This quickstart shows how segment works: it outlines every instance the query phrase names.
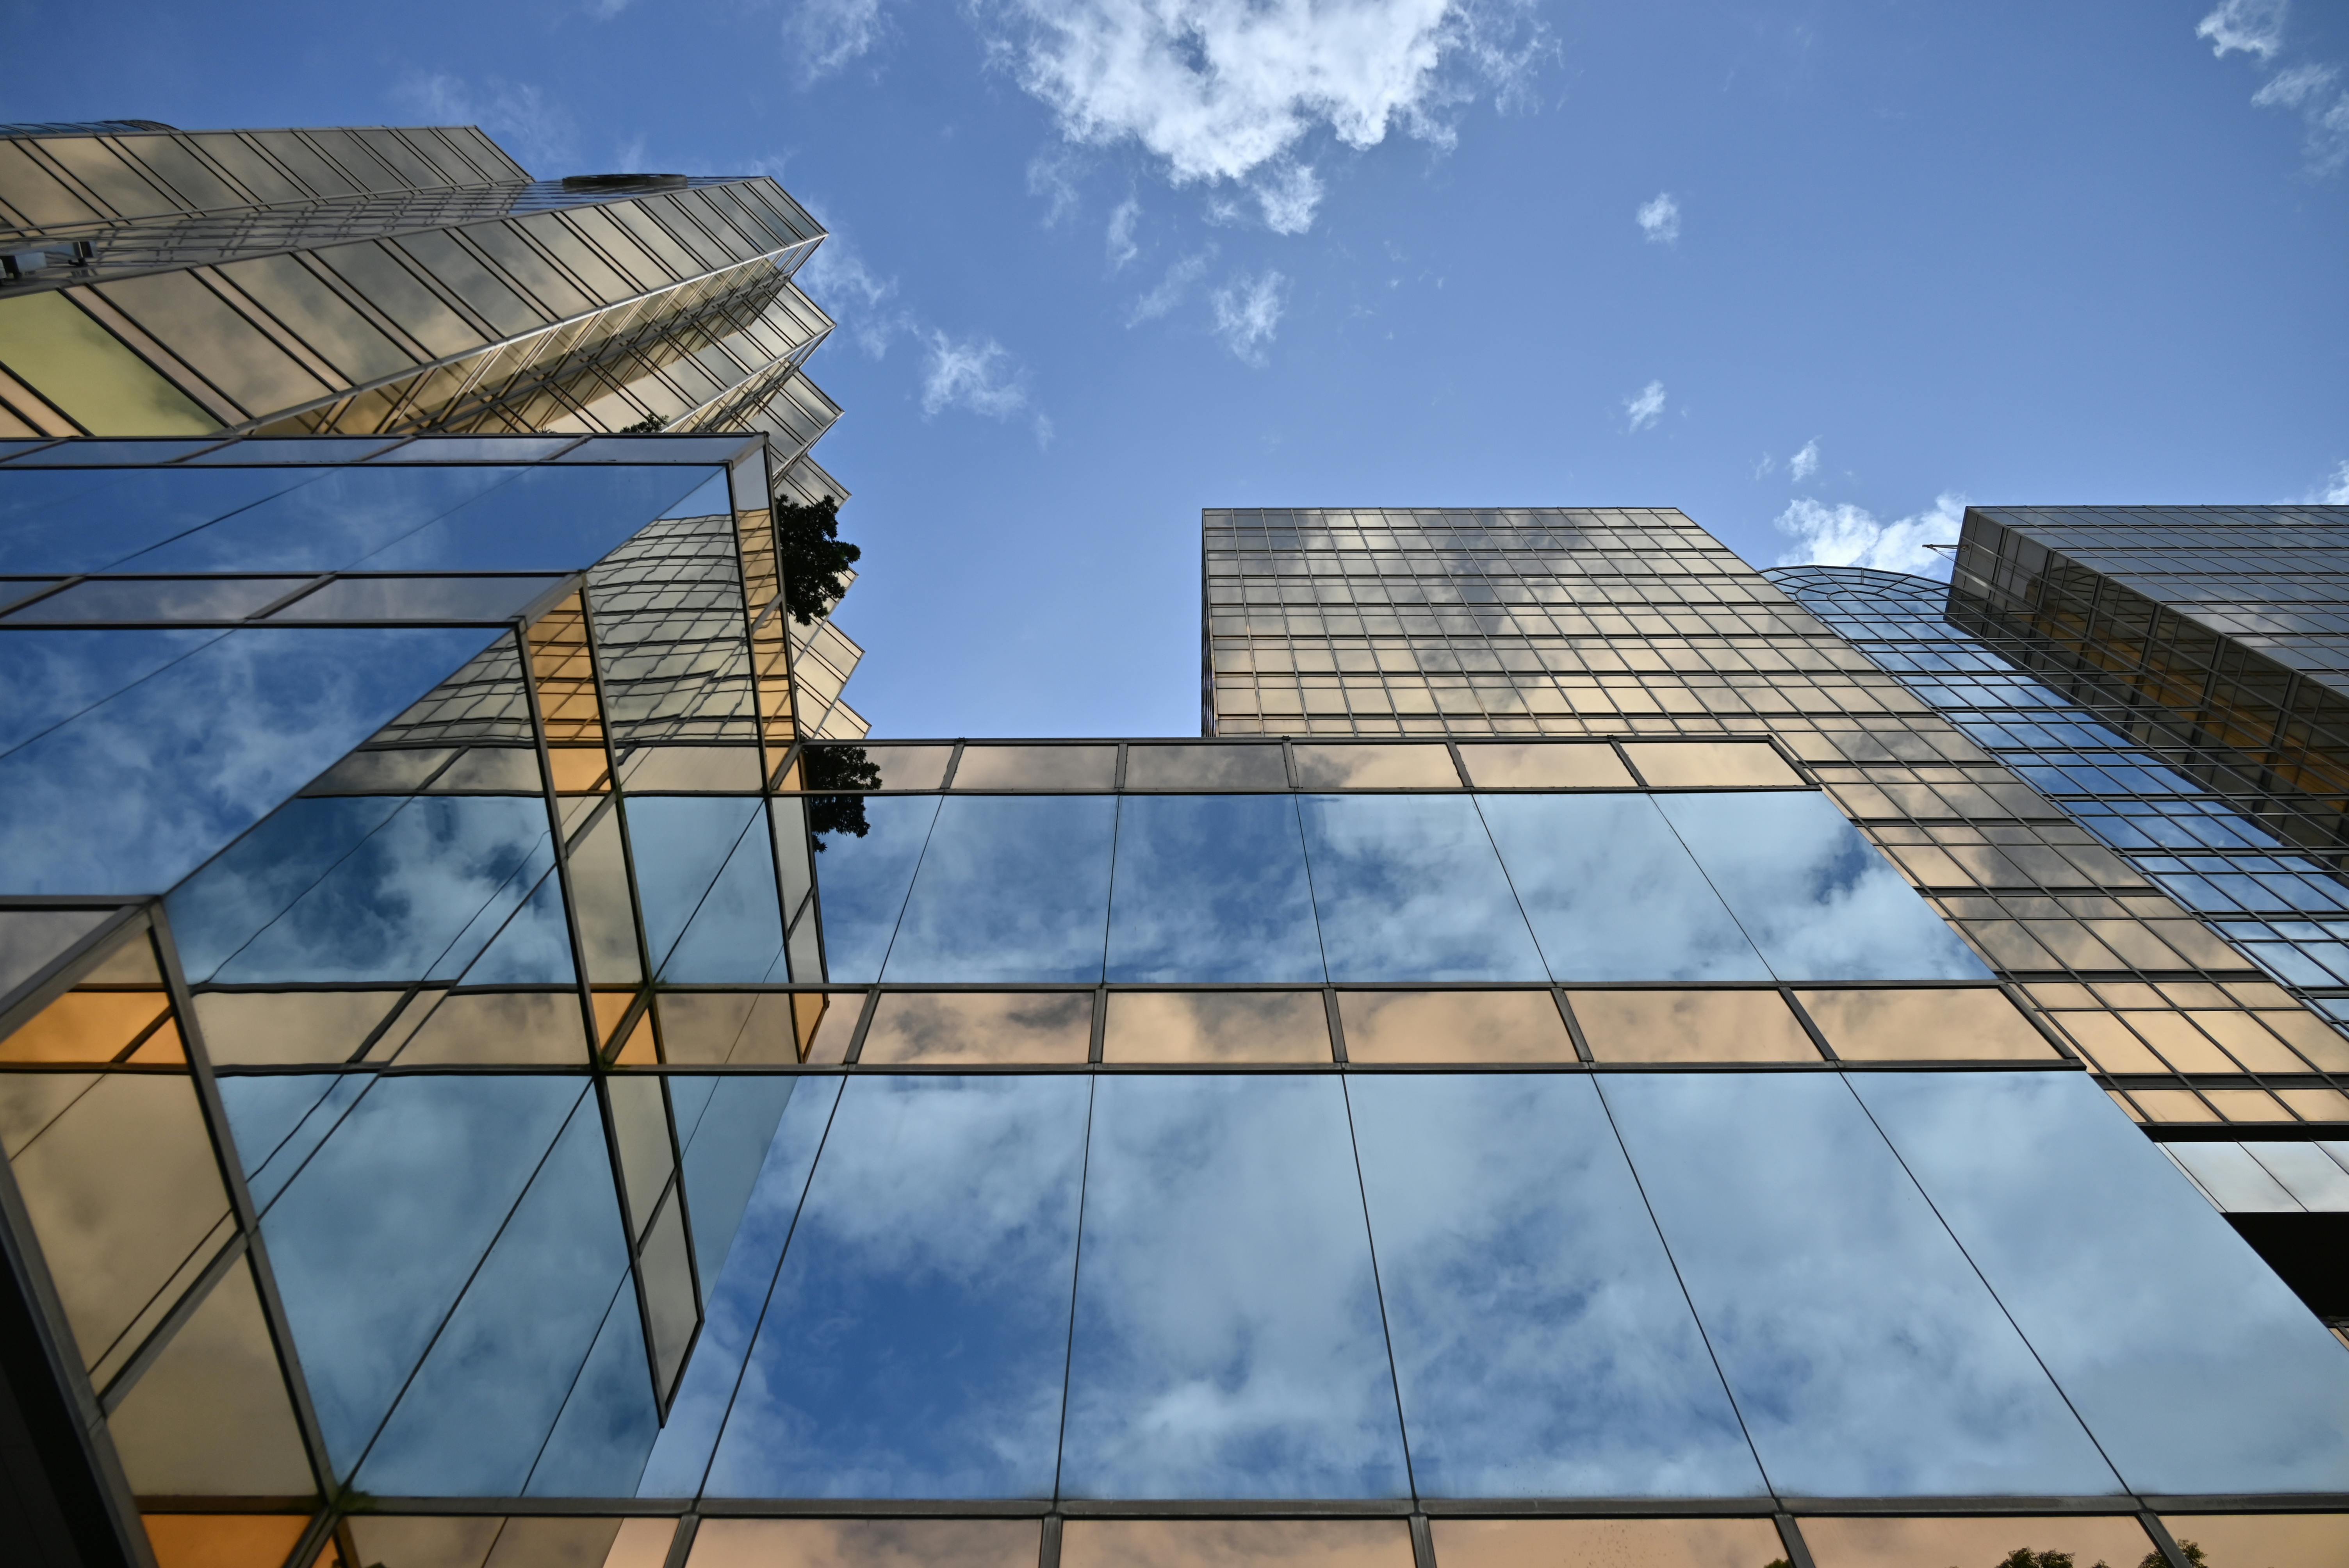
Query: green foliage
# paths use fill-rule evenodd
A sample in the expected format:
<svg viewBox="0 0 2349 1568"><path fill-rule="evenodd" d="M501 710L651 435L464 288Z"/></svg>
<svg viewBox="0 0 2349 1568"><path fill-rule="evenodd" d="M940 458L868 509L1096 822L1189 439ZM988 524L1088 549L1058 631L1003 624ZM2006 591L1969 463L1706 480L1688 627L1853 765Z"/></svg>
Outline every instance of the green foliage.
<svg viewBox="0 0 2349 1568"><path fill-rule="evenodd" d="M619 434L658 433L666 428L667 422L667 417L652 416L614 432Z"/></svg>
<svg viewBox="0 0 2349 1568"><path fill-rule="evenodd" d="M773 511L786 609L802 626L827 614L846 591L845 573L861 557L860 548L837 539L837 501L828 494L813 505L776 499Z"/></svg>

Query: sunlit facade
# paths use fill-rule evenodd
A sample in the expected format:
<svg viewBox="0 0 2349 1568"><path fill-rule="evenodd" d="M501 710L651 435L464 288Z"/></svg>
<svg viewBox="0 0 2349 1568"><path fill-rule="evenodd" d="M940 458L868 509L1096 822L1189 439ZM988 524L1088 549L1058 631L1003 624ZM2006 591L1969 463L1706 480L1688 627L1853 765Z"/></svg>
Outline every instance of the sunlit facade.
<svg viewBox="0 0 2349 1568"><path fill-rule="evenodd" d="M2341 1037L2156 883L1889 673L1675 512L1208 513L1208 665L1247 685L1205 739L831 742L809 727L837 690L782 605L766 440L749 435L34 443L0 449L0 1099L13 1455L24 1561L207 1568L715 1568L923 1563L1905 1568L2104 1563L2110 1568L2317 1568L2349 1553L2349 1352L2163 1150L2168 1093L2312 1129L2349 1119L2310 1041ZM2155 1090L2094 1054L2115 1032L2184 1027L2264 1058ZM1453 545L1428 578L1311 570L1375 528ZM1312 709L1321 656L1367 659L1388 709Z"/></svg>

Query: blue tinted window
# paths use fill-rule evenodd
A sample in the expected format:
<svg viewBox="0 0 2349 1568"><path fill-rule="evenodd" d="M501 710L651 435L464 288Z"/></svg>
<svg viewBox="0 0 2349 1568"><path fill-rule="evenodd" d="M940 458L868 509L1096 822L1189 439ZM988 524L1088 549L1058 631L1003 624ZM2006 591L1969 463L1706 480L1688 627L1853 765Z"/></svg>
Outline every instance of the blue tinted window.
<svg viewBox="0 0 2349 1568"><path fill-rule="evenodd" d="M1324 973L1296 804L1288 795L1127 797L1120 809L1109 935L1108 978L1112 981L1321 982Z"/></svg>
<svg viewBox="0 0 2349 1568"><path fill-rule="evenodd" d="M520 1492L585 1362L629 1264L601 1118L593 1095L583 1097L389 1417L355 1480L359 1489L389 1494L501 1496ZM639 1342L637 1375L650 1389Z"/></svg>
<svg viewBox="0 0 2349 1568"><path fill-rule="evenodd" d="M1010 982L1099 981L1102 969L1116 798L1105 796L948 798L940 809L883 973L891 981Z"/></svg>
<svg viewBox="0 0 2349 1568"><path fill-rule="evenodd" d="M821 903L826 973L833 983L867 982L877 979L940 804L937 796L856 797L854 825L810 834L817 851L812 858ZM812 813L825 798L811 798Z"/></svg>
<svg viewBox="0 0 2349 1568"><path fill-rule="evenodd" d="M1785 980L1988 978L1991 971L1823 794L1781 791L1661 795L1654 798L1779 979Z"/></svg>
<svg viewBox="0 0 2349 1568"><path fill-rule="evenodd" d="M107 631L41 631L0 633L0 687L8 696L0 708L0 754L4 754L224 635L222 631L110 630Z"/></svg>
<svg viewBox="0 0 2349 1568"><path fill-rule="evenodd" d="M872 1076L849 1079L774 1289L772 1301L709 1476L708 1491L726 1496L1044 1498L1052 1491L1065 1367L1089 1080L1080 1076L945 1078Z"/></svg>
<svg viewBox="0 0 2349 1568"><path fill-rule="evenodd" d="M1482 820L1466 795L1363 795L1299 797L1325 960L1334 981L1468 980L1542 980L1545 968Z"/></svg>
<svg viewBox="0 0 2349 1568"><path fill-rule="evenodd" d="M1562 981L1769 979L1770 972L1651 799L1641 793L1594 793L1569 795L1486 795L1477 799L1554 978Z"/></svg>
<svg viewBox="0 0 2349 1568"><path fill-rule="evenodd" d="M1578 1076L1362 1076L1348 1085L1416 1485L1422 1496L1753 1496L1764 1480L1589 1078Z"/></svg>
<svg viewBox="0 0 2349 1568"><path fill-rule="evenodd" d="M297 469L250 470L23 470L13 468L0 471L0 573L100 573L144 551L321 477L326 470Z"/></svg>
<svg viewBox="0 0 2349 1568"><path fill-rule="evenodd" d="M285 1191L262 1223L264 1235L329 1450L343 1475L357 1460L584 1091L575 1077L475 1075L393 1077L378 1080Z"/></svg>
<svg viewBox="0 0 2349 1568"><path fill-rule="evenodd" d="M1063 1494L1089 1498L1388 1498L1410 1492L1342 1088L1334 1075L1100 1077L1096 1084L1061 1474Z"/></svg>
<svg viewBox="0 0 2349 1568"><path fill-rule="evenodd" d="M461 665L489 639L483 630L253 628L234 631L0 758L0 798L9 802L0 858L9 892L159 892L167 889Z"/></svg>
<svg viewBox="0 0 2349 1568"><path fill-rule="evenodd" d="M556 1497L624 1497L634 1492L660 1428L647 1359L641 1316L633 1281L625 1272L613 1288L596 1337L522 1491L527 1495Z"/></svg>
<svg viewBox="0 0 2349 1568"><path fill-rule="evenodd" d="M705 1305L705 1324L674 1395L668 1419L654 1443L636 1491L647 1497L689 1497L698 1494L719 1434L741 1377L745 1358L769 1305L776 1274L839 1095L840 1078L798 1079L769 1143L722 1264L707 1248L699 1251ZM698 1207L703 1199L690 1156L688 1162L688 1199ZM697 1243L702 1217L696 1212Z"/></svg>
<svg viewBox="0 0 2349 1568"><path fill-rule="evenodd" d="M2118 1490L2116 1480L2026 1346L1837 1074L1617 1074L1597 1080L1773 1489L1800 1496L2025 1495L2098 1494Z"/></svg>
<svg viewBox="0 0 2349 1568"><path fill-rule="evenodd" d="M283 488L301 469L190 470L185 478L277 483L282 493L118 561L111 569L140 573L340 570L422 529L487 490L512 483L529 470L494 468L394 469L360 468L332 469L296 488Z"/></svg>
<svg viewBox="0 0 2349 1568"><path fill-rule="evenodd" d="M370 572L431 571L526 572L586 568L631 537L676 501L703 483L709 470L689 467L539 467L523 470L519 480L480 497L429 525L384 543L351 562L355 569Z"/></svg>
<svg viewBox="0 0 2349 1568"><path fill-rule="evenodd" d="M626 804L647 936L658 975L678 983L757 983L778 978L782 940L773 853L761 801L755 797L671 797L631 796Z"/></svg>
<svg viewBox="0 0 2349 1568"><path fill-rule="evenodd" d="M1852 1085L2129 1485L2140 1493L2213 1493L2349 1491L2349 1360L2322 1326L2227 1222L2084 1074L1853 1074Z"/></svg>

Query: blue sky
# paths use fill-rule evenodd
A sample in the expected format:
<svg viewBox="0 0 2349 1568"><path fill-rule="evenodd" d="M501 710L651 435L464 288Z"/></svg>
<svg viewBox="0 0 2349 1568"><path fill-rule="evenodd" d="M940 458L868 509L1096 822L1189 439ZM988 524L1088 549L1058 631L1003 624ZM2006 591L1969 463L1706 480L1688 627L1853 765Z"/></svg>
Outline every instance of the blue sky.
<svg viewBox="0 0 2349 1568"><path fill-rule="evenodd" d="M0 1L0 119L150 118L179 125L479 122L540 175L624 170L773 173L835 231L804 281L842 325L811 369L847 412L819 454L856 496L844 516L866 570L838 618L869 650L850 695L881 734L1196 733L1199 508L1257 505L1675 504L1756 564L1815 557L1915 568L1963 504L2349 499L2349 8L2250 0L1968 5L1796 0L1599 5L1486 0L514 0L350 7Z"/></svg>

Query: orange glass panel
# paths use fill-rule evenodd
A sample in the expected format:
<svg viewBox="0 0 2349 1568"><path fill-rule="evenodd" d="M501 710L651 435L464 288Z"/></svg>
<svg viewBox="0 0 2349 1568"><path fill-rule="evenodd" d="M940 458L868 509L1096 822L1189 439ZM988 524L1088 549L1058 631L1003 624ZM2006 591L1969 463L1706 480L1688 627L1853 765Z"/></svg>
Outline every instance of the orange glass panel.
<svg viewBox="0 0 2349 1568"><path fill-rule="evenodd" d="M2096 1068L2110 1074L2162 1073L2168 1070L2162 1061L2114 1013L2099 1012L2060 1012L2051 1016Z"/></svg>
<svg viewBox="0 0 2349 1568"><path fill-rule="evenodd" d="M634 990L597 990L590 992L596 1022L596 1035L599 1041L608 1043L621 1022L636 994Z"/></svg>
<svg viewBox="0 0 2349 1568"><path fill-rule="evenodd" d="M2202 1550L2199 1561L2208 1568L2337 1568L2349 1562L2349 1514L2161 1515L2162 1523L2183 1549L2190 1542Z"/></svg>
<svg viewBox="0 0 2349 1568"><path fill-rule="evenodd" d="M1658 788L1801 786L1803 780L1767 742L1626 742L1624 751L1649 784Z"/></svg>
<svg viewBox="0 0 2349 1568"><path fill-rule="evenodd" d="M2155 1548L2134 1518L2107 1516L2068 1517L1878 1518L1803 1518L1797 1523L1818 1568L1949 1568L1953 1563L1966 1568L1994 1568L2022 1550L2044 1560L2048 1553L2067 1554L2083 1567L2102 1562L2111 1568L2139 1568Z"/></svg>
<svg viewBox="0 0 2349 1568"><path fill-rule="evenodd" d="M1103 1060L1115 1063L1326 1062L1333 1060L1322 994L1316 992L1133 992L1111 994L1104 1026Z"/></svg>
<svg viewBox="0 0 2349 1568"><path fill-rule="evenodd" d="M2168 1062L2171 1068L2181 1073L2220 1074L2240 1072L2240 1066L2192 1025L2181 1013L2165 1012L2134 1012L2123 1016L2129 1026Z"/></svg>
<svg viewBox="0 0 2349 1568"><path fill-rule="evenodd" d="M1778 992L1733 990L1569 991L1568 998L1595 1060L1605 1062L1686 1062L1818 1061L1821 1056Z"/></svg>
<svg viewBox="0 0 2349 1568"><path fill-rule="evenodd" d="M671 1065L789 1064L800 1059L791 995L784 992L674 992L657 995L663 1058ZM847 1021L840 1026L843 1032L854 1019L861 997L834 996L831 1016Z"/></svg>
<svg viewBox="0 0 2349 1568"><path fill-rule="evenodd" d="M2129 1098L2135 1101L2146 1120L2158 1123L2212 1122L2219 1119L2218 1114L2198 1096L2190 1090L2133 1088L2128 1091Z"/></svg>
<svg viewBox="0 0 2349 1568"><path fill-rule="evenodd" d="M696 1535L686 1568L1034 1568L1040 1554L1040 1525L1037 1521L923 1519L885 1520L782 1520L705 1519Z"/></svg>
<svg viewBox="0 0 2349 1568"><path fill-rule="evenodd" d="M2349 1094L2333 1088L2281 1088L2273 1092L2294 1112L2306 1121L2331 1122L2349 1121Z"/></svg>
<svg viewBox="0 0 2349 1568"><path fill-rule="evenodd" d="M532 671L549 746L601 746L605 738L604 718L596 694L581 594L575 591L533 623L527 633ZM558 775L557 788L586 788L590 785L564 785Z"/></svg>
<svg viewBox="0 0 2349 1568"><path fill-rule="evenodd" d="M1338 1004L1350 1061L1360 1063L1493 1063L1573 1061L1578 1056L1552 995L1547 991L1340 992Z"/></svg>
<svg viewBox="0 0 2349 1568"><path fill-rule="evenodd" d="M1786 1557L1775 1526L1767 1519L1435 1520L1430 1525L1438 1568L1766 1568Z"/></svg>
<svg viewBox="0 0 2349 1568"><path fill-rule="evenodd" d="M1061 1561L1063 1568L1412 1568L1413 1558L1408 1522L1398 1520L1242 1521L1176 1520L1173 1521L1072 1520L1064 1524Z"/></svg>
<svg viewBox="0 0 2349 1568"><path fill-rule="evenodd" d="M1092 993L891 993L877 1002L859 1057L861 1063L884 1065L948 1065L957 1063L1082 1064L1090 1053Z"/></svg>
<svg viewBox="0 0 2349 1568"><path fill-rule="evenodd" d="M311 1521L307 1515L227 1514L145 1514L141 1518L160 1568L280 1568Z"/></svg>
<svg viewBox="0 0 2349 1568"><path fill-rule="evenodd" d="M2349 1072L2349 1041L2307 1009L2296 1007L2290 1011L2261 1011L2256 1015L2263 1025L2321 1070L2340 1073Z"/></svg>
<svg viewBox="0 0 2349 1568"><path fill-rule="evenodd" d="M115 1060L169 1011L168 996L159 992L73 991L60 996L0 1044L0 1062L104 1063Z"/></svg>
<svg viewBox="0 0 2349 1568"><path fill-rule="evenodd" d="M2187 1015L2204 1033L2213 1037L2227 1053L2249 1070L2262 1073L2294 1073L2307 1071L2306 1065L2249 1013L2229 1010L2196 1010Z"/></svg>
<svg viewBox="0 0 2349 1568"><path fill-rule="evenodd" d="M1612 747L1601 742L1537 742L1520 744L1463 743L1459 751L1472 785L1479 788L1633 789L1638 785Z"/></svg>
<svg viewBox="0 0 2349 1568"><path fill-rule="evenodd" d="M629 752L622 766L621 779L627 790L639 793L665 791L717 791L752 792L761 789L763 777L761 754L757 748L743 746L678 746L639 747Z"/></svg>
<svg viewBox="0 0 2349 1568"><path fill-rule="evenodd" d="M2261 1089L2225 1089L2209 1088L2202 1093L2222 1119L2230 1122L2257 1122L2287 1121L2293 1119L2290 1112L2271 1095Z"/></svg>
<svg viewBox="0 0 2349 1568"><path fill-rule="evenodd" d="M558 792L571 793L602 791L608 788L608 754L601 745L551 747L549 756L554 788Z"/></svg>
<svg viewBox="0 0 2349 1568"><path fill-rule="evenodd" d="M2002 992L1992 988L1798 990L1798 999L1838 1057L1857 1060L2052 1060L2059 1055Z"/></svg>

